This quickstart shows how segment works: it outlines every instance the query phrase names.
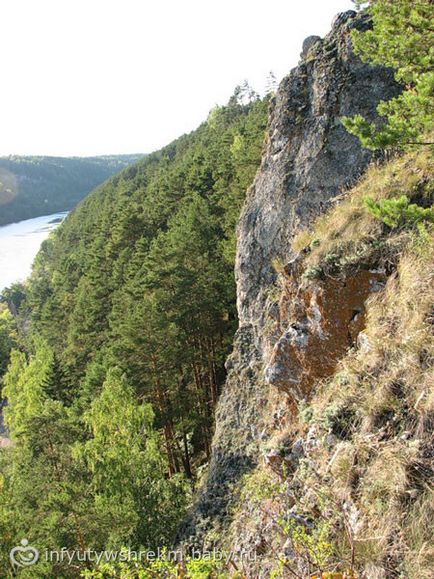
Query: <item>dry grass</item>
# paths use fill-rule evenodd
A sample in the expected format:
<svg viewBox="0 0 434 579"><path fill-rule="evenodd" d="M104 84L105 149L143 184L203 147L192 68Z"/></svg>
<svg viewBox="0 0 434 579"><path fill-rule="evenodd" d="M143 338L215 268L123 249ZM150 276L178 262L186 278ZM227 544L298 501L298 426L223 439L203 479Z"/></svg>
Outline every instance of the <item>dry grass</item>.
<svg viewBox="0 0 434 579"><path fill-rule="evenodd" d="M394 159L387 164L371 166L357 186L348 193L327 213L317 219L311 230L303 230L294 238L293 247L297 252L309 246L311 250L305 261L306 268L326 263L338 261L340 256L345 256L348 262L353 255L356 262L359 257L369 257L370 253L381 250L376 244L387 235L386 245L382 249L386 254L404 243L400 232L390 235L381 222L372 217L365 208L364 199L370 196L375 202L405 195L411 200L417 200L426 203L432 202L434 190L432 179L434 171L434 160L428 151L417 151Z"/></svg>
<svg viewBox="0 0 434 579"><path fill-rule="evenodd" d="M294 240L297 251L309 245L311 250L304 259L305 268L330 273L327 268L331 263L338 275L350 264L355 268L368 265L391 272L385 290L370 299L367 306L365 348L348 352L332 379L319 385L311 401L301 409L299 422L293 417L290 427L271 440L270 445L290 453L293 441L303 439L306 455L284 483L291 508L314 524L326 520L330 523L330 538L335 549L328 568L346 570L354 567L357 577L385 579L398 576L407 579L428 579L434 577L434 242L434 228L425 228L420 232L409 230L391 231L366 211L363 200L367 195L377 200L404 195L422 204L432 203L434 162L427 152L415 152L393 160L384 166L374 166L354 189L326 215L317 220L311 231L304 231ZM254 505L257 534L261 533L279 549L283 547L267 516L269 502L260 496L256 502L247 496L237 515L241 526L252 514L247 511ZM273 508L284 517L288 504L273 496ZM254 488L267 472L260 466L252 479ZM274 553L265 545L265 554L272 560Z"/></svg>
<svg viewBox="0 0 434 579"><path fill-rule="evenodd" d="M367 351L351 352L341 363L337 374L312 401L314 420L320 420L332 405L350 410L353 416L352 433L331 468L338 487L347 489L352 484L351 497L359 511L362 524L356 535L358 568L371 577L387 577L389 567L400 570L409 579L434 577L434 382L433 378L434 344L433 308L434 304L434 235L429 242L426 238L423 248L411 240L400 259L396 274L389 279L386 289L369 302L365 334L370 345Z"/></svg>
<svg viewBox="0 0 434 579"><path fill-rule="evenodd" d="M416 501L411 511L406 518L405 523L405 530L408 549L405 561L405 570L408 576L420 579L432 579L434 566L434 546L433 542L434 530L434 493L432 489L427 489Z"/></svg>

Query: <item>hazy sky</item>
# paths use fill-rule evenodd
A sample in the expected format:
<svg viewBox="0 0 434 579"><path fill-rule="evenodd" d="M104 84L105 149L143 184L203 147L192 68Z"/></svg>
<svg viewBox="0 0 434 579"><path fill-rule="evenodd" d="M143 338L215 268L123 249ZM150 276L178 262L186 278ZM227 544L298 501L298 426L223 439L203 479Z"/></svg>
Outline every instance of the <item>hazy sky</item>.
<svg viewBox="0 0 434 579"><path fill-rule="evenodd" d="M0 154L92 155L96 154L150 152L166 144L174 138L195 128L215 104L225 104L236 85L247 79L257 91L262 91L268 71L273 70L279 80L297 63L303 39L312 34L325 35L335 14L353 7L350 0L135 0L0 0L0 19L1 89L0 96Z"/></svg>

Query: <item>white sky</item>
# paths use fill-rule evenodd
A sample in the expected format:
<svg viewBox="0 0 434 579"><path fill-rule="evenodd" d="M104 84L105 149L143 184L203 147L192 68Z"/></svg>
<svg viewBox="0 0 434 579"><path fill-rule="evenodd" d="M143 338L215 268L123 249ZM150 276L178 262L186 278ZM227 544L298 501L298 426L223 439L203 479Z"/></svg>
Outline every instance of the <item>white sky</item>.
<svg viewBox="0 0 434 579"><path fill-rule="evenodd" d="M311 34L325 35L335 13L354 8L349 0L0 0L0 79L0 154L85 155L151 152L199 125L213 106L227 101L236 85L246 79L261 93L269 71L273 70L279 81L297 63L303 39Z"/></svg>

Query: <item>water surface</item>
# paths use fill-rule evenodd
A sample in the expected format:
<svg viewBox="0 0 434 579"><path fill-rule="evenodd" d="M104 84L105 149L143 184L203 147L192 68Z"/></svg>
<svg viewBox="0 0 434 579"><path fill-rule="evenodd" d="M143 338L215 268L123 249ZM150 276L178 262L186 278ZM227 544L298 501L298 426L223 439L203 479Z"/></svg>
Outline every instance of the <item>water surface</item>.
<svg viewBox="0 0 434 579"><path fill-rule="evenodd" d="M39 217L0 227L0 291L5 288L18 281L24 281L30 273L32 264L41 244L48 236L49 232L56 228L66 215L66 213L57 213L55 214Z"/></svg>

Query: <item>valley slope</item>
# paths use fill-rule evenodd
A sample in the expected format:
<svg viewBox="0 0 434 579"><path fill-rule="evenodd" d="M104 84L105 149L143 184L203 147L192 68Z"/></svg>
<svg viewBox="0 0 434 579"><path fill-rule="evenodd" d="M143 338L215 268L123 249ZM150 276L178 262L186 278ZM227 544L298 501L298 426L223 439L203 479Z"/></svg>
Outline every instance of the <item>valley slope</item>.
<svg viewBox="0 0 434 579"><path fill-rule="evenodd" d="M282 81L276 94L262 99L239 88L225 107L216 107L198 129L107 180L87 197L43 245L27 285L6 292L0 318L0 345L3 391L9 402L4 412L13 445L0 451L0 530L5 548L0 564L8 571L7 551L25 537L38 548L95 549L154 549L175 544L187 554L183 562L163 561L73 567L65 561L39 562L34 568L37 577L202 577L382 579L432 578L434 501L433 286L434 224L432 147L404 146L387 154L366 149L343 125L346 116L379 126L378 102L403 94L392 69L364 62L355 52L357 34L372 31L372 20L364 11L338 14L326 38L311 37L305 40L299 65ZM197 548L206 553L215 548L235 558L230 564L188 558ZM372 9L383 6L387 17L397 3L377 1ZM416 92L403 90L407 100ZM433 102L423 93L423 105Z"/></svg>
<svg viewBox="0 0 434 579"><path fill-rule="evenodd" d="M0 226L10 223L59 212L69 211L90 192L98 185L114 174L143 157L143 155L121 155L115 156L61 158L61 157L12 156L0 158Z"/></svg>

